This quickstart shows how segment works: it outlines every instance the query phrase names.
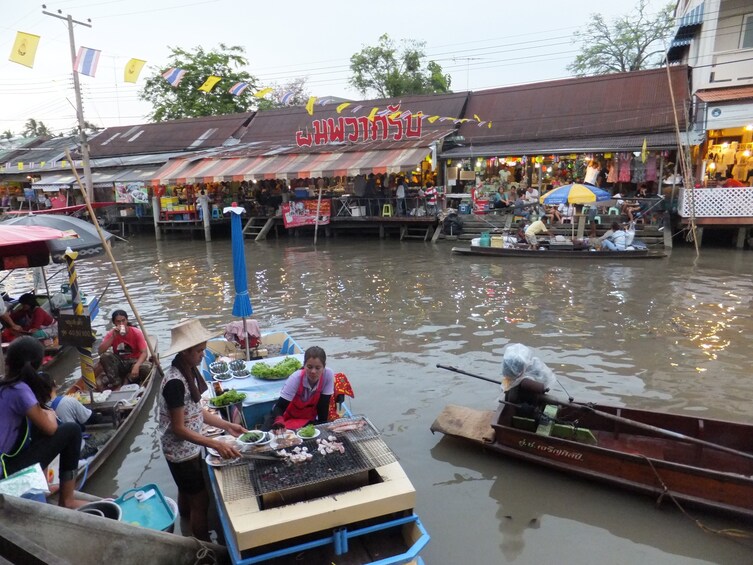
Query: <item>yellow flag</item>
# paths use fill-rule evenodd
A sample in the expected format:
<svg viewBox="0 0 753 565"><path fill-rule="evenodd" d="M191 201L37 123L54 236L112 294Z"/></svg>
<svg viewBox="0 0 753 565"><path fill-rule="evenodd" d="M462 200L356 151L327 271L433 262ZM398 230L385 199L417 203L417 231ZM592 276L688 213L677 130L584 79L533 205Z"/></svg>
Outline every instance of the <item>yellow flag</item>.
<svg viewBox="0 0 753 565"><path fill-rule="evenodd" d="M146 63L146 61L138 59L133 58L128 61L125 67L124 72L124 81L128 83L136 83L141 71Z"/></svg>
<svg viewBox="0 0 753 565"><path fill-rule="evenodd" d="M477 122L481 122L482 121L478 115L476 114L474 114L474 118Z"/></svg>
<svg viewBox="0 0 753 565"><path fill-rule="evenodd" d="M645 163L647 159L647 140L648 139L644 138L641 153L641 163Z"/></svg>
<svg viewBox="0 0 753 565"><path fill-rule="evenodd" d="M11 61L32 68L33 66L40 36L21 32L17 32L16 38L9 59Z"/></svg>
<svg viewBox="0 0 753 565"><path fill-rule="evenodd" d="M426 120L430 123L433 123L439 119L439 116L437 115L433 115L435 116L431 116Z"/></svg>
<svg viewBox="0 0 753 565"><path fill-rule="evenodd" d="M24 169L24 163L22 162L18 162L17 166L19 171L23 171Z"/></svg>
<svg viewBox="0 0 753 565"><path fill-rule="evenodd" d="M349 102L345 102L343 103L342 103L336 107L336 112L339 114L346 108L352 104Z"/></svg>
<svg viewBox="0 0 753 565"><path fill-rule="evenodd" d="M254 94L255 97L260 99L272 92L273 92L274 88L270 87L267 87L255 93Z"/></svg>
<svg viewBox="0 0 753 565"><path fill-rule="evenodd" d="M214 87L222 78L218 76L212 76L214 75L208 77L204 83L197 90L209 93Z"/></svg>
<svg viewBox="0 0 753 565"><path fill-rule="evenodd" d="M309 115L313 115L314 111L314 104L317 99L318 98L314 96L310 96L307 103L305 106L306 111Z"/></svg>
<svg viewBox="0 0 753 565"><path fill-rule="evenodd" d="M492 127L492 123L490 120L487 125L487 128L491 129L490 128Z"/></svg>

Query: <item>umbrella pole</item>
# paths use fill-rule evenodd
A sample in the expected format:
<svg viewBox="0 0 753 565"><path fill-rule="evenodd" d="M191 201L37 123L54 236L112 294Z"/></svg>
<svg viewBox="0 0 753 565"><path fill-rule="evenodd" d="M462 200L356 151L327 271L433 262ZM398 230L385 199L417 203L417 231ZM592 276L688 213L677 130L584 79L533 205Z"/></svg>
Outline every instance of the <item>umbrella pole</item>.
<svg viewBox="0 0 753 565"><path fill-rule="evenodd" d="M248 334L246 326L246 316L242 317L243 325L244 337L246 352L246 361L250 361L250 350L248 341Z"/></svg>
<svg viewBox="0 0 753 565"><path fill-rule="evenodd" d="M70 168L76 179L92 221L96 228L115 273L122 288L126 299L134 314L144 337L153 362L162 375L162 370L159 364L159 359L156 352L154 342L149 339L149 335L137 309L130 295L117 263L112 253L110 246L104 236L103 232L89 200L87 192L75 167ZM66 155L70 163L73 162L69 150L66 148Z"/></svg>

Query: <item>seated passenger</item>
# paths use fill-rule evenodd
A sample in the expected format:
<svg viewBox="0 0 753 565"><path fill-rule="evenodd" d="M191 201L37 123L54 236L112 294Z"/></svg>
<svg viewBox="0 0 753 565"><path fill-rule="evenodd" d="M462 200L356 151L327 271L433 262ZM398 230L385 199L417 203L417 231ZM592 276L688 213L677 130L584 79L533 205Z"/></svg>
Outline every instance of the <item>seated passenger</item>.
<svg viewBox="0 0 753 565"><path fill-rule="evenodd" d="M334 372L326 366L326 354L322 348L314 346L307 349L304 355L303 368L294 372L289 376L265 424L264 429L289 429L296 430L311 423L317 424L326 422L328 417L330 399L334 392Z"/></svg>
<svg viewBox="0 0 753 565"><path fill-rule="evenodd" d="M8 343L20 335L31 334L55 324L55 320L50 313L40 307L34 294L30 293L26 293L19 297L18 302L21 306L10 314L11 319L18 329L14 329L12 325L2 331L2 340Z"/></svg>
<svg viewBox="0 0 753 565"><path fill-rule="evenodd" d="M41 371L38 375L45 388L48 393L50 399L46 406L54 411L59 422L64 423L77 423L83 432L86 425L98 423L100 419L98 415L93 412L73 396L62 395L58 397L57 392L58 386L50 374Z"/></svg>
<svg viewBox="0 0 753 565"><path fill-rule="evenodd" d="M612 233L602 241L602 249L612 251L625 251L627 247L627 234L617 222L613 222L611 227Z"/></svg>

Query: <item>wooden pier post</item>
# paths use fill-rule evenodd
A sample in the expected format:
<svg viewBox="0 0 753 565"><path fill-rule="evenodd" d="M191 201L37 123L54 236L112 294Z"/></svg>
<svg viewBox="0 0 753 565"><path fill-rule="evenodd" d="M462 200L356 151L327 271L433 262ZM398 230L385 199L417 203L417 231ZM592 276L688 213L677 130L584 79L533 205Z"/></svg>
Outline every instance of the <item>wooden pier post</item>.
<svg viewBox="0 0 753 565"><path fill-rule="evenodd" d="M211 239L211 228L210 224L211 218L211 213L208 202L205 198L200 198L200 204L202 208L202 212L204 231L205 241L210 243Z"/></svg>
<svg viewBox="0 0 753 565"><path fill-rule="evenodd" d="M152 199L152 203L153 217L155 232L155 240L161 240L161 236L162 236L159 224L160 210L160 206L159 199L156 195Z"/></svg>
<svg viewBox="0 0 753 565"><path fill-rule="evenodd" d="M741 227L737 229L737 234L736 249L744 249L745 243L747 232L747 227Z"/></svg>

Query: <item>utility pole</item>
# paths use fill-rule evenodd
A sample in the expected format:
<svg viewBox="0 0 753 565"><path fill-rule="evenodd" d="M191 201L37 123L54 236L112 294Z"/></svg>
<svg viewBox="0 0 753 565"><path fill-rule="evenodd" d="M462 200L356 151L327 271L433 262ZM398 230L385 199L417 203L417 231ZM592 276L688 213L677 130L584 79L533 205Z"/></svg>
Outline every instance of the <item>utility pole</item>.
<svg viewBox="0 0 753 565"><path fill-rule="evenodd" d="M46 11L46 5L42 4L42 13L67 22L69 37L71 59L71 63L76 103L76 110L79 129L79 135L84 177L84 182L90 203L94 201L92 176L90 164L89 146L85 129L85 124L82 99L78 73L75 68L76 50L73 25L77 24L92 28L90 18L85 22L74 20L70 14L64 16L61 9L56 13ZM74 163L71 163L71 167L74 168Z"/></svg>

